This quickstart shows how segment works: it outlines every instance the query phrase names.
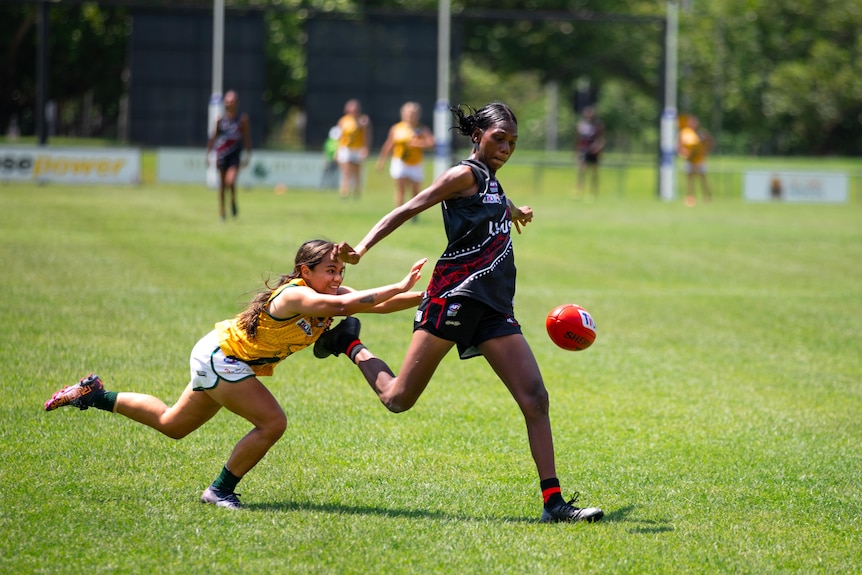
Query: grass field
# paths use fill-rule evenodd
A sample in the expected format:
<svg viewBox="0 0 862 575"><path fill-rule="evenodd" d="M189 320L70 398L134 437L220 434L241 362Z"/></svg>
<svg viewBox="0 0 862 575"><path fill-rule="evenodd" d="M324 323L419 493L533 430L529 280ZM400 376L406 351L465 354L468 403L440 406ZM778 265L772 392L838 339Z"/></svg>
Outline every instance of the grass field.
<svg viewBox="0 0 862 575"><path fill-rule="evenodd" d="M542 191L530 190L536 172L513 164L499 174L514 201L534 207L536 219L515 242L520 277L515 311L540 363L549 390L560 478L566 495L578 489L583 503L605 509L601 524L539 525L540 495L522 419L511 398L483 361L447 358L414 410L396 416L386 411L346 359L316 360L310 352L291 357L267 382L290 419L285 436L239 486L247 511L231 512L199 504L198 497L249 425L225 412L179 443L120 417L94 410L43 412L43 403L55 390L95 370L111 389L148 392L172 403L187 382L189 349L215 322L238 312L265 278L289 270L298 243L315 236L354 242L391 206L391 185L383 174L371 174L364 199L345 203L329 192L242 190L238 220L218 223L214 193L201 187L79 187L0 184L0 344L4 361L0 416L0 573L412 573L847 573L862 570L862 205L746 204L730 193L692 209L652 199L653 177L629 173L627 185L644 193L608 194L588 205L571 199L570 173L547 171ZM348 273L346 283L359 288L397 281L419 257L436 258L445 243L436 209L393 234ZM555 304L577 302L593 312L600 335L591 349L576 354L554 348L544 332L544 316ZM363 317L363 340L397 367L411 334L411 313Z"/></svg>

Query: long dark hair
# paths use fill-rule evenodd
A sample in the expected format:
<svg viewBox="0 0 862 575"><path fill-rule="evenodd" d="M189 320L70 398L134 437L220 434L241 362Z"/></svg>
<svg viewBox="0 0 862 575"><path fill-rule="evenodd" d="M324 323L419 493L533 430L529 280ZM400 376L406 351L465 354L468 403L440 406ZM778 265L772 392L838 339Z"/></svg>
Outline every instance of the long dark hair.
<svg viewBox="0 0 862 575"><path fill-rule="evenodd" d="M455 119L456 125L451 128L464 136L471 137L476 129L485 130L494 125L505 122L510 121L517 125L517 119L511 109L506 104L499 102L492 102L477 110L471 106L467 105L460 105L449 108Z"/></svg>
<svg viewBox="0 0 862 575"><path fill-rule="evenodd" d="M256 335L260 316L274 291L288 282L301 276L301 268L304 264L313 270L332 250L335 244L327 240L315 239L303 243L297 251L295 259L295 266L292 272L280 276L273 286L269 280L265 282L266 289L257 294L244 311L237 316L237 324L252 340Z"/></svg>

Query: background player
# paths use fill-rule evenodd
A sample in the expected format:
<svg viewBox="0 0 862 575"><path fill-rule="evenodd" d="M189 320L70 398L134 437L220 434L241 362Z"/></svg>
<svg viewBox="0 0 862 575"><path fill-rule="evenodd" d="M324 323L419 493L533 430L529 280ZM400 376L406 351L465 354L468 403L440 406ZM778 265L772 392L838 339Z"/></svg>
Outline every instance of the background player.
<svg viewBox="0 0 862 575"><path fill-rule="evenodd" d="M435 143L434 136L428 127L420 124L421 108L419 104L414 102L408 102L401 106L400 113L401 121L395 124L390 128L387 139L382 146L377 165L378 170L382 169L388 156L392 155L390 166L390 175L396 182L395 206L399 206L404 203L406 189L410 188L412 198L418 194L424 175L423 156L424 150L434 147Z"/></svg>
<svg viewBox="0 0 862 575"><path fill-rule="evenodd" d="M226 188L230 191L231 214L236 217L238 213L236 199L236 183L240 167L245 167L249 162L252 145L249 120L247 114L238 112L239 99L235 91L231 90L226 93L224 99L224 113L216 122L215 128L207 144L207 166L211 152L215 147L216 153L216 164L220 179L219 184L220 218L224 221L226 217Z"/></svg>
<svg viewBox="0 0 862 575"><path fill-rule="evenodd" d="M685 168L687 175L685 205L694 206L696 202L695 191L696 180L700 182L704 201L711 202L711 192L706 175L706 159L713 143L711 135L705 130L701 128L698 119L691 115L684 115L680 117L681 128L679 134L679 155L686 160Z"/></svg>
<svg viewBox="0 0 862 575"><path fill-rule="evenodd" d="M600 156L605 144L603 122L596 117L594 106L588 106L583 109L582 116L577 125L576 149L578 173L577 181L578 195L582 196L584 192L585 180L589 174L590 180L590 190L594 198L598 198L599 190L599 168Z"/></svg>
<svg viewBox="0 0 862 575"><path fill-rule="evenodd" d="M361 183L361 166L367 158L372 137L370 120L367 115L362 114L360 102L354 98L346 102L343 115L337 123L340 133L336 158L341 170L340 192L341 198L348 198L352 192L357 199L360 195Z"/></svg>

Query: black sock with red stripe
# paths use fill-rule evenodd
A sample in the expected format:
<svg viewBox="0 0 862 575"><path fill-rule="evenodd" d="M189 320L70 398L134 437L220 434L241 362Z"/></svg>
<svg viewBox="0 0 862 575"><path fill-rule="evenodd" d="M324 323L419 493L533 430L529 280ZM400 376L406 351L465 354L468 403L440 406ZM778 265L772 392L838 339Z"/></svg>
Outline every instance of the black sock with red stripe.
<svg viewBox="0 0 862 575"><path fill-rule="evenodd" d="M356 339L347 346L345 353L350 359L352 361L355 363L355 358L361 350L366 348L359 339Z"/></svg>
<svg viewBox="0 0 862 575"><path fill-rule="evenodd" d="M553 507L565 501L562 499L560 484L558 479L555 477L553 478L545 479L540 482L544 504L545 507Z"/></svg>

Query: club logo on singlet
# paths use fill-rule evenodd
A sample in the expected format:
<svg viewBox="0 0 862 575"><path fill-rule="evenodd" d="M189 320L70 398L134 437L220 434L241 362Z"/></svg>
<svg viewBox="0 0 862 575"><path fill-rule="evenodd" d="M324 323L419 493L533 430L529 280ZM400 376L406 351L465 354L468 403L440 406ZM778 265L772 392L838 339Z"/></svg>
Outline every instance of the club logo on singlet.
<svg viewBox="0 0 862 575"><path fill-rule="evenodd" d="M444 321L444 325L453 326L460 326L461 322L456 319L456 317L461 307L461 303L451 303L447 308L446 313L446 317L449 318Z"/></svg>
<svg viewBox="0 0 862 575"><path fill-rule="evenodd" d="M503 202L498 185L497 180L493 180L489 182L488 191L484 194L482 198L482 202L486 204L502 204Z"/></svg>
<svg viewBox="0 0 862 575"><path fill-rule="evenodd" d="M301 318L300 320L296 322L297 327L299 327L308 337L312 336L312 326L305 318Z"/></svg>

